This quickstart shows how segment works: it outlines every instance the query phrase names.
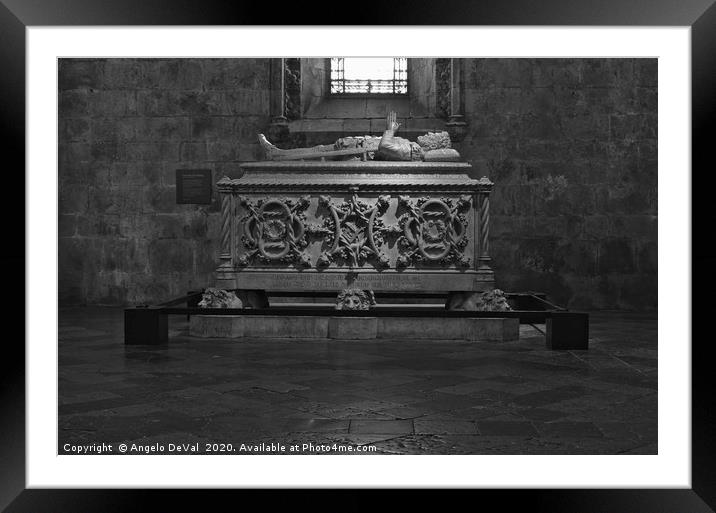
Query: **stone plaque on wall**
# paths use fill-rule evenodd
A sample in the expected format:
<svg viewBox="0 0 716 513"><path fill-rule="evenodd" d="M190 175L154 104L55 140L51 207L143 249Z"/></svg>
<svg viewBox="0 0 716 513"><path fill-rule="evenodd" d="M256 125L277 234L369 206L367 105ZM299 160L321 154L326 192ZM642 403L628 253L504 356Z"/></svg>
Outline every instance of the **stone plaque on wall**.
<svg viewBox="0 0 716 513"><path fill-rule="evenodd" d="M209 169L181 169L176 171L176 204L210 204L212 197L212 171Z"/></svg>

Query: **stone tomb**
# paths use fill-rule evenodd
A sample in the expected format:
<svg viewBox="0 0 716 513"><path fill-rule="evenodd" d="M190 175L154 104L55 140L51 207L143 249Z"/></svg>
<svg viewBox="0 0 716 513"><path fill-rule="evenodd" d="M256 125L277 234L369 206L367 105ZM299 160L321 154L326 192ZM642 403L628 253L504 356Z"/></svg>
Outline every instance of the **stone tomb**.
<svg viewBox="0 0 716 513"><path fill-rule="evenodd" d="M385 162L375 161L319 162L250 162L241 166L245 174L239 179L222 178L218 184L221 201L221 239L220 264L216 272L216 287L226 289L246 289L272 291L338 291L349 287L384 292L461 292L486 291L495 288L489 253L489 195L493 184L486 177L478 180L469 177L470 163Z"/></svg>
<svg viewBox="0 0 716 513"><path fill-rule="evenodd" d="M318 162L251 162L242 166L243 176L237 179L224 178L217 183L221 199L221 251L215 286L222 289L292 292L339 291L350 288L379 292L446 293L456 296L494 290L494 278L489 255L489 197L493 184L486 178L470 178L470 164L457 162L391 162L369 161ZM520 320L513 318L459 318L431 317L343 317L318 311L315 316L268 316L260 315L222 316L192 316L190 334L202 337L378 339L518 340Z"/></svg>

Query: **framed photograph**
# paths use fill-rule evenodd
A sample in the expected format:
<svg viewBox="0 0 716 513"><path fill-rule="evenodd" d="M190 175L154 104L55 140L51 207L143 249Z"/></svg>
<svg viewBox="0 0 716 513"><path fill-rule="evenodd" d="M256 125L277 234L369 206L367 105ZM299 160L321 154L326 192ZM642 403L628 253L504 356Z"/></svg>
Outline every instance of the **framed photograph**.
<svg viewBox="0 0 716 513"><path fill-rule="evenodd" d="M691 276L705 289L714 271L691 227L712 217L703 207L692 212L692 168L705 165L706 129L712 125L716 10L709 2L673 5L644 13L633 5L601 14L553 6L535 13L516 3L505 11L464 5L457 11L411 13L387 8L379 26L250 26L215 8L196 18L187 6L170 16L108 2L102 10L4 2L0 7L7 150L25 174L26 254L8 258L8 266L26 266L26 347L5 359L3 506L13 511L120 509L139 497L193 503L176 489L335 488L336 500L362 501L359 488L462 488L507 505L554 511L711 511L715 503L709 360L705 347L692 342L692 321L707 303L691 301ZM212 491L205 490L192 499L199 505Z"/></svg>

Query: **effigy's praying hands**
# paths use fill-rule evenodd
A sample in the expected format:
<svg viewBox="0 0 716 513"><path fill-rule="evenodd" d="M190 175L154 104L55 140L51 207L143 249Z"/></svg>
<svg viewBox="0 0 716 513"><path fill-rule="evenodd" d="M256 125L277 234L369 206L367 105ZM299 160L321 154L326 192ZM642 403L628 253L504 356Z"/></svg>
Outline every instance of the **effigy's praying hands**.
<svg viewBox="0 0 716 513"><path fill-rule="evenodd" d="M397 122L397 114L395 111L391 111L387 116L386 121L386 130L394 134L400 128L401 124Z"/></svg>

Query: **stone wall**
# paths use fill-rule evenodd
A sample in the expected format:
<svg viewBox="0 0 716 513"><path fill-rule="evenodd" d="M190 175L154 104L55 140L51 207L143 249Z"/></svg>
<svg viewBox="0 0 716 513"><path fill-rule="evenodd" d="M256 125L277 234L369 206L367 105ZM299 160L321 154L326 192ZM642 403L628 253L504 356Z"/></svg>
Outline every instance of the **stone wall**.
<svg viewBox="0 0 716 513"><path fill-rule="evenodd" d="M122 59L94 60L62 59L59 64L59 297L61 304L133 304L163 301L209 283L218 258L215 234L219 233L218 198L209 206L176 205L175 170L183 168L213 168L216 182L222 175L237 176L240 161L256 160L259 156L256 135L269 121L269 67L266 59Z"/></svg>
<svg viewBox="0 0 716 513"><path fill-rule="evenodd" d="M465 112L469 127L466 138L456 146L475 167L475 176L487 175L496 182L492 200L491 250L498 285L508 291L536 290L548 293L554 301L575 308L655 309L657 288L657 86L656 60L608 59L470 59L465 62ZM215 178L239 176L239 162L260 159L255 134L266 130L269 122L269 65L266 59L133 59L85 60L60 60L59 79L59 285L61 304L135 304L162 301L210 283L217 260L218 202L205 206L175 205L175 169L212 168Z"/></svg>
<svg viewBox="0 0 716 513"><path fill-rule="evenodd" d="M465 63L465 111L470 125L467 136L459 146L462 155L476 167L476 176L488 175L496 184L492 200L491 251L498 285L508 291L543 290L557 303L585 309L656 309L657 300L657 59L472 59Z"/></svg>

